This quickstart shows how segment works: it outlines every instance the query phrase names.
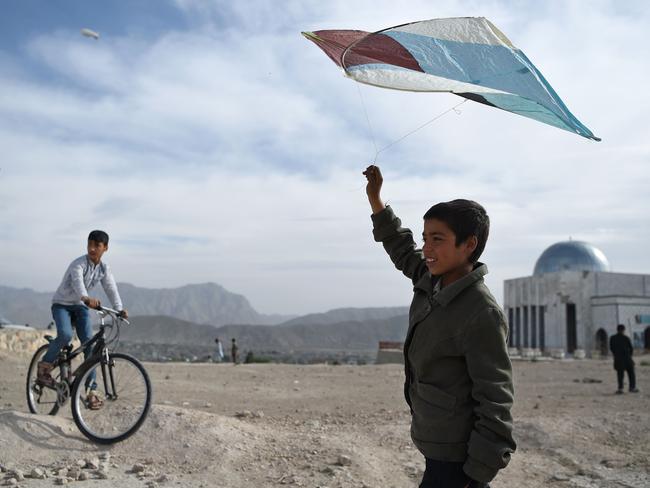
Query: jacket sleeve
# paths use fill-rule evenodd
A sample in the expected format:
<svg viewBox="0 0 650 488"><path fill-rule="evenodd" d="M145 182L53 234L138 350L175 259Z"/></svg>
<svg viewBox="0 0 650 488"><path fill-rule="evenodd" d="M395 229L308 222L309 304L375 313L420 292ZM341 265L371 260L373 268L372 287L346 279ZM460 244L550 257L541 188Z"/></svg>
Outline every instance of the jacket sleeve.
<svg viewBox="0 0 650 488"><path fill-rule="evenodd" d="M464 340L465 357L469 375L472 381L472 396L476 404L474 411L476 420L468 444L468 457L463 468L466 474L477 481L488 482L494 478L499 470L507 466L516 447L512 434L513 426L511 411L514 395L512 379L512 369L507 349L507 326L502 312L495 308L490 308L478 314L471 322Z"/></svg>
<svg viewBox="0 0 650 488"><path fill-rule="evenodd" d="M119 311L123 310L123 306L118 290L117 285L109 266L106 263L105 268L105 273L101 281L103 289L110 300L114 308Z"/></svg>
<svg viewBox="0 0 650 488"><path fill-rule="evenodd" d="M76 295L77 300L81 301L81 297L88 296L88 292L85 285L84 280L84 272L83 265L79 262L73 262L70 266L68 273L70 277L71 281L71 285Z"/></svg>
<svg viewBox="0 0 650 488"><path fill-rule="evenodd" d="M384 248L397 269L401 271L415 283L427 272L427 270L421 250L417 249L414 241L412 232L409 229L401 227L401 221L394 213L391 207L387 205L384 210L372 215L373 229L373 234L375 241L382 243Z"/></svg>

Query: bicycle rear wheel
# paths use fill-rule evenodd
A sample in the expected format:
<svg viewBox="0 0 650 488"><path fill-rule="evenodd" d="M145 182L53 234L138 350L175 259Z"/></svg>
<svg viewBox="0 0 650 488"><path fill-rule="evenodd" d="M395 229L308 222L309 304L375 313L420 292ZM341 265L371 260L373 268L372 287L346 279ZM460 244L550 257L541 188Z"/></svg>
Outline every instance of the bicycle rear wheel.
<svg viewBox="0 0 650 488"><path fill-rule="evenodd" d="M26 387L27 404L31 413L47 415L55 415L59 408L59 403L57 402L58 394L57 390L53 388L40 385L36 382L37 376L37 365L43 358L49 346L45 344L38 349L32 358L27 374ZM51 374L58 384L62 384L62 380L59 366L51 371Z"/></svg>
<svg viewBox="0 0 650 488"><path fill-rule="evenodd" d="M128 355L120 353L110 353L108 361L101 355L90 360L77 375L72 392L72 410L74 421L84 435L95 442L102 444L108 444L121 441L129 437L139 429L148 414L152 398L151 384L147 372L138 360ZM88 399L89 385L96 383L95 394L103 401L103 405L94 409Z"/></svg>

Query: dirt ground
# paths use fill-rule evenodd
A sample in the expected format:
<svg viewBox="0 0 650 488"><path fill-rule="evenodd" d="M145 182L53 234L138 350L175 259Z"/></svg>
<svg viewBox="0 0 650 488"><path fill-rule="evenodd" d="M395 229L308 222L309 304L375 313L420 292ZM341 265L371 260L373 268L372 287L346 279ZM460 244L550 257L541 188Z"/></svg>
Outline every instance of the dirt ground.
<svg viewBox="0 0 650 488"><path fill-rule="evenodd" d="M55 417L28 415L23 386L29 357L0 355L0 464L6 472L0 475L0 483L9 482L11 470L20 469L27 476L35 467L45 471L49 478L18 480L18 486L35 487L51 486L58 481L54 474L61 467L70 467L76 460L100 457L105 474L88 469L88 481L69 481L75 487L125 486L250 487L294 486L330 488L417 487L425 463L409 441L409 413L402 397L403 374L401 365L374 365L358 366L254 364L250 365L145 363L154 385L154 405L142 429L128 440L110 447L95 446L78 432L67 406ZM650 487L650 365L650 357L637 358L638 394L615 395L615 374L609 361L594 360L539 362L515 361L515 434L519 446L510 464L492 483L493 488L550 487Z"/></svg>

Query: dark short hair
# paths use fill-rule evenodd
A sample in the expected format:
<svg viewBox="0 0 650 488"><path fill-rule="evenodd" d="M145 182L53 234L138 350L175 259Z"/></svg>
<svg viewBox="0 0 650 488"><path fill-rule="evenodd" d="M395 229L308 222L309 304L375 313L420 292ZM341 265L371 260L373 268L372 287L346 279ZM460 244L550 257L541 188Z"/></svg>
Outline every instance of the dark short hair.
<svg viewBox="0 0 650 488"><path fill-rule="evenodd" d="M424 214L423 219L426 220L436 219L442 221L453 231L456 236L456 240L455 245L458 246L472 236L476 236L478 242L476 248L469 258L469 262L476 263L483 252L489 235L489 218L483 206L472 200L457 199L447 202L442 202L433 206Z"/></svg>
<svg viewBox="0 0 650 488"><path fill-rule="evenodd" d="M99 230L94 230L89 234L88 239L88 241L92 241L105 244L106 245L108 245L109 241L109 237L107 233L103 231Z"/></svg>
<svg viewBox="0 0 650 488"><path fill-rule="evenodd" d="M617 327L617 331L624 331L625 329L625 325L621 324L620 323Z"/></svg>

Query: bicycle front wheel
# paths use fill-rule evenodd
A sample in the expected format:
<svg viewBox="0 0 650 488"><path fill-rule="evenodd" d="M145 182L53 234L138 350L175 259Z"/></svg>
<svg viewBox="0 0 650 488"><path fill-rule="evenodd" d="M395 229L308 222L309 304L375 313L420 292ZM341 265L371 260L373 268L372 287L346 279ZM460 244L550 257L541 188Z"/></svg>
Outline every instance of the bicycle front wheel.
<svg viewBox="0 0 650 488"><path fill-rule="evenodd" d="M30 363L27 375L26 384L26 394L28 407L31 413L46 415L55 415L59 408L58 396L59 396L57 389L47 386L42 385L37 382L37 364L42 361L49 347L46 343L36 351ZM64 385L60 374L60 370L58 367L51 371L52 376L58 384Z"/></svg>
<svg viewBox="0 0 650 488"><path fill-rule="evenodd" d="M72 392L72 410L74 421L83 434L91 440L101 444L109 444L126 439L138 430L147 416L152 398L151 384L147 372L138 360L128 355L120 353L110 353L107 359L100 355L90 360L77 375ZM100 401L91 399L94 394Z"/></svg>

